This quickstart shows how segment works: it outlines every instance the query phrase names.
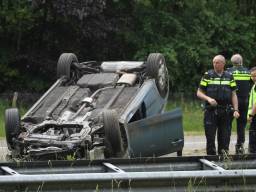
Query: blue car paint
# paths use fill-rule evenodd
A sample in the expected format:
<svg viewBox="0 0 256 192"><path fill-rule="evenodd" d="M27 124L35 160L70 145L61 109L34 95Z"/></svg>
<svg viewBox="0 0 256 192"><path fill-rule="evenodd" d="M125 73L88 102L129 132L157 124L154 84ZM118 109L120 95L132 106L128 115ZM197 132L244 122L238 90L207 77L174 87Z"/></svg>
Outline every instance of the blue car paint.
<svg viewBox="0 0 256 192"><path fill-rule="evenodd" d="M128 105L128 106L121 115L119 119L120 123L128 123L140 106L141 108L142 103L144 103L146 108L146 115L147 117L152 116L158 114L163 110L164 106L167 101L159 95L157 88L155 84L154 80L150 79L145 81L141 87L138 92L132 100Z"/></svg>
<svg viewBox="0 0 256 192"><path fill-rule="evenodd" d="M160 156L169 153L176 152L182 150L184 143L184 139L182 123L182 113L180 109L177 109L170 112L166 112L166 113L153 116L148 118L133 122L128 124L127 129L129 141L129 153L131 157Z"/></svg>

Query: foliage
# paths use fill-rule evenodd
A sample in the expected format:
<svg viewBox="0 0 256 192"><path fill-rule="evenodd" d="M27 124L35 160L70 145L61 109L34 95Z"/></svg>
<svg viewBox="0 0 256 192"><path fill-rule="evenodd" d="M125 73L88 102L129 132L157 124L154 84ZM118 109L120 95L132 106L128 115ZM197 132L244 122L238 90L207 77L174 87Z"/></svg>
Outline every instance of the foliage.
<svg viewBox="0 0 256 192"><path fill-rule="evenodd" d="M256 5L254 1L229 0L225 1L215 0L193 0L189 1L181 0L130 0L74 0L70 1L62 0L51 1L47 0L0 0L0 73L1 77L0 86L0 91L15 90L41 91L47 88L56 78L56 63L59 56L62 52L74 52L81 60L123 60L144 59L151 52L160 52L165 55L168 66L172 91L195 91L202 74L211 67L211 60L215 54L223 54L228 60L236 51L243 55L245 65L251 67L255 65L256 59L254 52L256 33Z"/></svg>
<svg viewBox="0 0 256 192"><path fill-rule="evenodd" d="M7 101L1 100L0 101L0 137L3 137L5 135L4 124L4 112L7 107L8 109L8 105Z"/></svg>
<svg viewBox="0 0 256 192"><path fill-rule="evenodd" d="M131 39L137 47L136 57L140 57L150 52L158 51L164 53L168 62L169 72L173 90L183 91L188 90L192 91L196 89L201 76L204 71L211 68L211 60L214 55L219 54L223 54L228 60L234 53L239 52L244 56L246 64L251 66L256 58L252 51L255 43L255 14L250 17L238 13L239 8L235 1L230 0L225 2L209 0L191 1L152 1L140 1L134 12L136 19L136 30L133 31L133 35Z"/></svg>

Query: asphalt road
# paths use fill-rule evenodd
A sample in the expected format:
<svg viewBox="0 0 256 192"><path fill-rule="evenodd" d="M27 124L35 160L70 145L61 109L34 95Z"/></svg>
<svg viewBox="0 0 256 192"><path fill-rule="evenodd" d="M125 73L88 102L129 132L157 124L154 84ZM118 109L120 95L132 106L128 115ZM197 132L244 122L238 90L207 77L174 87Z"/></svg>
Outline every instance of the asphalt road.
<svg viewBox="0 0 256 192"><path fill-rule="evenodd" d="M206 145L205 135L185 135L185 142L183 152L183 156L189 156L206 155L206 149L205 151ZM6 144L5 139L0 139L0 160L3 161L5 160L5 156L8 152L8 150ZM230 150L230 154L235 154L236 135L234 133L231 137ZM248 147L248 133L246 133L246 141L244 146L247 153ZM176 153L171 154L165 155L166 156L176 156Z"/></svg>
<svg viewBox="0 0 256 192"><path fill-rule="evenodd" d="M185 141L183 153L184 156L189 156L194 155L192 156L199 155L205 155L206 153L206 139L204 135L198 135L194 136L194 135L192 136L185 136ZM229 145L230 154L235 154L235 150L236 138L236 134L232 134L231 138L230 147ZM248 132L246 132L246 140L244 145L246 153L248 152ZM217 144L216 142L216 146L217 148Z"/></svg>

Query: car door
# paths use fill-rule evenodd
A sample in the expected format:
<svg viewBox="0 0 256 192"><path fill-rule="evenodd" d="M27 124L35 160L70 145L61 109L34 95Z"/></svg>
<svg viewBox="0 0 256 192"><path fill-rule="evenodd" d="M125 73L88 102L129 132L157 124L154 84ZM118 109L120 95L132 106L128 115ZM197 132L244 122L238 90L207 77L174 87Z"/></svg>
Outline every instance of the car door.
<svg viewBox="0 0 256 192"><path fill-rule="evenodd" d="M182 120L182 113L181 109L175 109L175 110L161 114L160 114L140 120L129 123L128 122L127 126L128 146L130 155L132 157L139 157L158 156L174 152L181 151L184 145L184 138Z"/></svg>

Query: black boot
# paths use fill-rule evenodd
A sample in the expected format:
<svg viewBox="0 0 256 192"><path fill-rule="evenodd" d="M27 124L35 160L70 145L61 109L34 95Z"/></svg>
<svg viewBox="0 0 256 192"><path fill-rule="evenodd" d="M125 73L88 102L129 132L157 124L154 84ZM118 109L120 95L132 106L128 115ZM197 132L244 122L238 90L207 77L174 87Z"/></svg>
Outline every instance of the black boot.
<svg viewBox="0 0 256 192"><path fill-rule="evenodd" d="M235 146L236 154L239 155L243 155L245 152L243 145L244 144L238 144Z"/></svg>

